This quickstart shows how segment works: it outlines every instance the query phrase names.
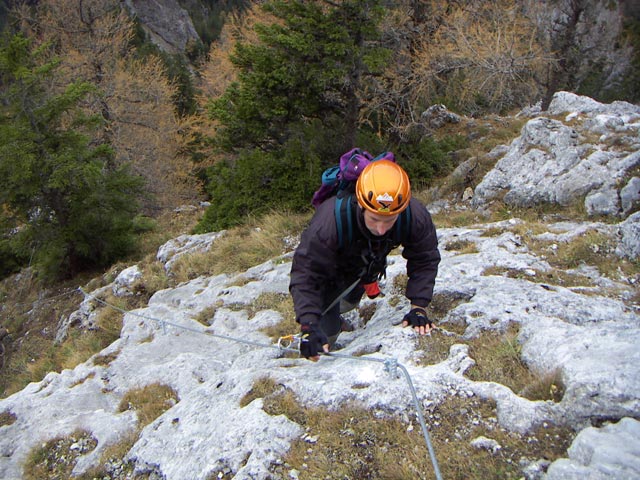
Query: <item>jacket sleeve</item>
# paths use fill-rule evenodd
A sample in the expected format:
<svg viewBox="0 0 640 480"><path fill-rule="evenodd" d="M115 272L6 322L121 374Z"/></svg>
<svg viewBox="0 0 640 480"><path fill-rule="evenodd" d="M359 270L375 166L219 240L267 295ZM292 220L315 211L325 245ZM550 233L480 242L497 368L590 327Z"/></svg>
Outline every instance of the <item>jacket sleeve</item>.
<svg viewBox="0 0 640 480"><path fill-rule="evenodd" d="M334 213L335 198L331 198L319 206L311 220L309 225L302 234L300 242L294 253L291 271L289 289L293 299L296 320L300 323L318 322L323 311L323 302L329 285L336 276L337 236Z"/></svg>
<svg viewBox="0 0 640 480"><path fill-rule="evenodd" d="M438 246L436 230L428 211L419 201L412 199L410 204L411 212L411 230L409 238L403 244L403 256L407 261L407 269L408 281L406 289L406 295L413 305L426 307L431 301L439 264L441 258Z"/></svg>

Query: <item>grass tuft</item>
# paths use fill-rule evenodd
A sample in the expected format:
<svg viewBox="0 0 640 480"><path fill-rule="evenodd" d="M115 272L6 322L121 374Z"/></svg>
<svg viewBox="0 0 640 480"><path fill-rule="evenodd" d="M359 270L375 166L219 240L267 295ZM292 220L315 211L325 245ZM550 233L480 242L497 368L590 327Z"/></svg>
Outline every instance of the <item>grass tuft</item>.
<svg viewBox="0 0 640 480"><path fill-rule="evenodd" d="M426 415L430 428L432 440L443 478L454 480L518 479L523 477L521 460L533 461L542 457L551 462L566 455L566 451L576 434L570 429L546 424L529 433L523 435L507 431L499 426L494 402L473 396L457 395L448 398ZM499 447L494 451L476 448L471 445L472 441L481 436L494 440Z"/></svg>
<svg viewBox="0 0 640 480"><path fill-rule="evenodd" d="M16 415L9 411L2 411L4 412L0 412L0 427L5 426L12 425L17 419Z"/></svg>
<svg viewBox="0 0 640 480"><path fill-rule="evenodd" d="M139 388L131 390L124 395L118 408L118 412L123 412L128 410L132 410L136 412L140 426L142 427L151 423L166 411L175 405L180 400L177 393L171 386L156 383Z"/></svg>
<svg viewBox="0 0 640 480"><path fill-rule="evenodd" d="M220 274L241 272L266 261L280 256L293 250L295 242L290 239L300 234L309 221L309 214L297 215L286 213L275 212L259 219L254 219L245 225L228 230L225 234L216 241L215 249L208 252L200 253L186 254L177 259L172 268L172 272L176 282L182 282L205 275L211 276Z"/></svg>
<svg viewBox="0 0 640 480"><path fill-rule="evenodd" d="M464 239L459 239L457 240L449 241L444 245L444 249L448 251L457 251L461 254L467 254L478 253L478 249L476 244L472 241Z"/></svg>
<svg viewBox="0 0 640 480"><path fill-rule="evenodd" d="M266 397L276 392L279 388L278 384L271 377L266 376L260 378L255 381L250 391L243 396L240 401L240 406L243 408L256 399Z"/></svg>
<svg viewBox="0 0 640 480"><path fill-rule="evenodd" d="M306 420L307 434L301 439L294 442L286 458L286 462L304 471L306 478L359 479L416 479L425 478L424 473L432 471L425 443L419 432L420 428L412 428L395 417L378 412L355 403L341 405L339 410L331 410L324 408L313 408L306 411Z"/></svg>
<svg viewBox="0 0 640 480"><path fill-rule="evenodd" d="M98 465L90 469L77 477L77 480L114 479L119 478L136 478L136 480L147 480L151 477L145 474L138 474L134 477L134 465L132 461L126 457L128 453L139 438L139 432L137 431L124 436L116 443L109 445L102 454Z"/></svg>
<svg viewBox="0 0 640 480"><path fill-rule="evenodd" d="M454 332L435 330L430 336L418 338L418 348L421 353L421 364L426 365L436 364L447 359L452 345L459 344L465 344L469 346L469 356L477 363L466 372L470 379L476 381L486 381L499 383L508 387L515 393L531 400L550 400L556 402L561 401L564 391L564 385L559 371L549 372L537 372L530 370L521 357L522 347L518 341L519 327L515 324L511 324L507 331L501 334L487 331L473 339L467 339Z"/></svg>
<svg viewBox="0 0 640 480"><path fill-rule="evenodd" d="M477 362L468 372L469 378L475 381L489 381L499 383L508 387L514 392L518 394L525 392L530 400L549 400L560 401L564 393L564 387L557 373L550 374L544 373L540 374L529 369L521 357L522 346L518 341L519 328L518 324L511 324L505 333L496 336L495 332L484 332L476 338L470 341L469 355ZM541 394L541 397L534 397Z"/></svg>
<svg viewBox="0 0 640 480"><path fill-rule="evenodd" d="M56 437L33 449L29 454L24 466L23 480L48 480L72 478L71 473L76 464L79 457L95 449L97 442L88 431L78 430L69 435Z"/></svg>
<svg viewBox="0 0 640 480"><path fill-rule="evenodd" d="M292 299L290 295L286 294L279 294L273 293L271 294L264 294L259 297L254 304L254 306L259 305L261 309L271 309L276 311L282 316L282 320L278 324L267 327L261 330L265 334L274 341L284 336L299 332L299 324L297 323Z"/></svg>

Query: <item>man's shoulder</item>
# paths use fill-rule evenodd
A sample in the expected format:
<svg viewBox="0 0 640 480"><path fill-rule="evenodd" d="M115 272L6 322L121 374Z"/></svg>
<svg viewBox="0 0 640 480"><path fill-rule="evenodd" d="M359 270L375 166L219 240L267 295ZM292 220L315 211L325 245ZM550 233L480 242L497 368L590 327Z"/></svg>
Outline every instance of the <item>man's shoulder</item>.
<svg viewBox="0 0 640 480"><path fill-rule="evenodd" d="M316 208L316 214L321 214L325 212L325 211L329 211L333 212L334 211L337 198L335 195L330 197L325 200L319 205Z"/></svg>
<svg viewBox="0 0 640 480"><path fill-rule="evenodd" d="M426 209L426 208L423 202L418 199L414 196L413 195L410 199L409 204L410 208L419 208Z"/></svg>
<svg viewBox="0 0 640 480"><path fill-rule="evenodd" d="M335 235L336 228L335 225L335 215L336 197L334 196L327 199L315 208L315 211L309 226L315 233L325 237L331 237Z"/></svg>
<svg viewBox="0 0 640 480"><path fill-rule="evenodd" d="M434 227L433 221L430 213L425 205L419 200L412 197L410 200L410 208L411 212L410 214L412 229L416 228L420 230L424 228L430 229Z"/></svg>
<svg viewBox="0 0 640 480"><path fill-rule="evenodd" d="M429 213L427 208L423 202L412 196L409 202L409 208L411 209L412 213L414 212L418 213L422 212L430 217L430 213Z"/></svg>

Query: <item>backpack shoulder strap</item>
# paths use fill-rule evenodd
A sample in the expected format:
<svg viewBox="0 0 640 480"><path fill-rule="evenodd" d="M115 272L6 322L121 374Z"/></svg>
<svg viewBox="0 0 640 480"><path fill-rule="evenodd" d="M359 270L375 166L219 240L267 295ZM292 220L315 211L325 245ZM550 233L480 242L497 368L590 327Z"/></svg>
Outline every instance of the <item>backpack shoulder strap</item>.
<svg viewBox="0 0 640 480"><path fill-rule="evenodd" d="M353 194L343 196L339 195L336 198L334 213L336 222L338 242L338 248L343 249L353 241L353 227L355 218L357 213L355 203L353 200Z"/></svg>
<svg viewBox="0 0 640 480"><path fill-rule="evenodd" d="M411 232L411 210L409 205L400 215L395 225L393 236L394 243L399 245L410 236Z"/></svg>

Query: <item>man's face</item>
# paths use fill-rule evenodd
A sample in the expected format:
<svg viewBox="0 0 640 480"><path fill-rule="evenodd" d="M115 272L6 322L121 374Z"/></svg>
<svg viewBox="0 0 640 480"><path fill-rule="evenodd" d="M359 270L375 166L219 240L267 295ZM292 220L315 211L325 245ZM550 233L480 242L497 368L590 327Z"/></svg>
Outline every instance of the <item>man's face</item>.
<svg viewBox="0 0 640 480"><path fill-rule="evenodd" d="M368 230L375 236L381 236L388 232L394 225L399 215L382 215L374 213L368 210L364 210L364 223Z"/></svg>

